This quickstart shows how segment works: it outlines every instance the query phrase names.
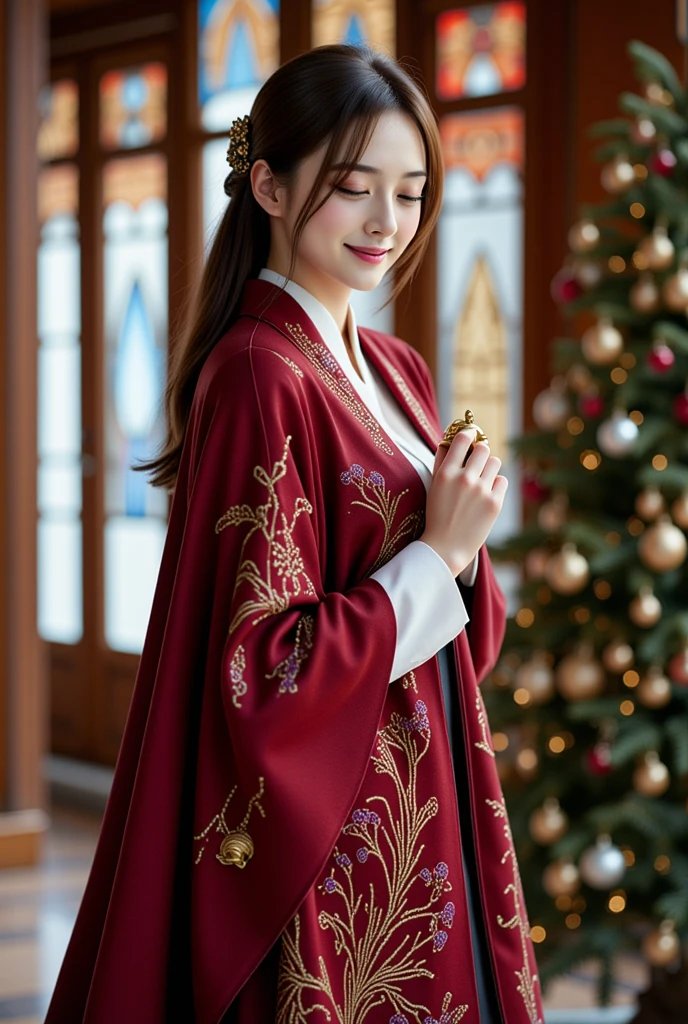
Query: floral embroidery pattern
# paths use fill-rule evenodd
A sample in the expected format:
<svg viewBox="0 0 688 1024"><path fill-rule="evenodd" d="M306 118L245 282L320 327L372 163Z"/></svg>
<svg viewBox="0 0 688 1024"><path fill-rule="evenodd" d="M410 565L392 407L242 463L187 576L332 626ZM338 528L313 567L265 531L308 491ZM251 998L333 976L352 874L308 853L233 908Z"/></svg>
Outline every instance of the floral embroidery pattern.
<svg viewBox="0 0 688 1024"><path fill-rule="evenodd" d="M285 611L290 605L292 598L302 593L315 596L315 589L306 572L300 549L294 542L293 535L298 517L303 513L312 514L312 504L304 497L296 497L291 519L283 512L277 490L277 484L286 475L290 435L286 438L282 458L274 464L271 474L260 466L254 468L253 475L268 491L267 503L253 508L246 504L233 506L218 520L214 530L218 534L227 527L249 523L250 527L243 541L234 592L245 582L253 589L254 597L243 601L236 610L229 628L230 635L243 620L254 614L253 626L269 615ZM267 546L264 575L252 558L244 557L247 544L256 532L262 534Z"/></svg>
<svg viewBox="0 0 688 1024"><path fill-rule="evenodd" d="M266 678L271 679L277 677L281 680L278 693L296 693L298 689L296 682L302 664L308 656L313 646L314 618L310 615L303 615L298 623L293 652L275 668Z"/></svg>
<svg viewBox="0 0 688 1024"><path fill-rule="evenodd" d="M393 1013L389 1021L408 1024L407 1014L428 1024L439 1024L427 1008L404 995L404 983L413 979L434 977L427 957L440 954L447 944L455 915L455 904L445 896L452 891L447 863L439 862L432 868L421 863L425 846L421 839L423 830L440 809L435 795L419 806L417 792L418 770L432 738L426 704L418 699L409 719L395 711L378 735L373 761L375 772L391 780L396 800L378 794L367 799L368 806L355 809L341 836L353 842L348 853L337 847L333 854L334 866L318 888L329 909L319 911L318 920L321 930L332 933L335 954L342 959L342 1003L337 1002L323 956L312 971L306 966L300 949L301 923L298 913L283 934L278 995L277 1024L297 1024L317 1011L338 1024L360 1024L373 1018L373 1008L387 1004ZM384 881L380 892L373 883L358 882L359 867L374 859L378 861ZM452 996L448 992L443 1004L441 1024L454 1024L466 1013L467 1004L448 1011Z"/></svg>
<svg viewBox="0 0 688 1024"><path fill-rule="evenodd" d="M401 683L404 689L412 688L414 692L418 693L415 673L413 670L408 673L401 678Z"/></svg>
<svg viewBox="0 0 688 1024"><path fill-rule="evenodd" d="M518 981L517 990L523 1000L530 1024L544 1024L539 1014L535 988L538 983L538 976L532 974L528 955L528 928L524 910L514 846L506 809L505 801L487 798L486 802L492 809L495 817L502 819L504 824L504 836L507 842L507 848L501 858L502 865L511 860L513 878L504 891L504 895L512 894L514 905L514 914L507 920L501 914L496 918L500 927L507 929L519 928L520 933L523 962L522 969L515 971Z"/></svg>
<svg viewBox="0 0 688 1024"><path fill-rule="evenodd" d="M377 420L356 394L348 378L326 345L315 341L308 337L299 324L284 323L286 328L296 345L310 361L321 379L331 392L337 396L362 425L367 429L376 445L388 455L394 455L393 450L384 438L382 430Z"/></svg>
<svg viewBox="0 0 688 1024"><path fill-rule="evenodd" d="M482 735L482 740L474 743L475 747L486 753L494 759L495 755L489 740L487 721L487 715L481 691L477 687L476 698L476 709L478 713L478 723L480 727Z"/></svg>
<svg viewBox="0 0 688 1024"><path fill-rule="evenodd" d="M387 490L384 477L378 471L372 471L366 476L365 469L355 462L341 474L341 482L347 486L353 484L361 494L361 500L355 499L351 503L368 509L381 517L384 528L384 533L380 551L374 563L370 568L367 575L372 574L392 557L401 538L409 534L415 534L423 520L423 512L417 511L407 514L393 533L394 525L401 499L408 493L408 488L393 498L391 491Z"/></svg>
<svg viewBox="0 0 688 1024"><path fill-rule="evenodd" d="M230 663L230 676L233 691L232 702L237 708L241 708L240 698L246 694L247 690L247 685L243 677L246 666L245 650L243 646L239 645L236 650Z"/></svg>
<svg viewBox="0 0 688 1024"><path fill-rule="evenodd" d="M304 374L300 367L293 360L274 350L270 349L269 351L283 361L299 378L303 378Z"/></svg>
<svg viewBox="0 0 688 1024"><path fill-rule="evenodd" d="M223 856L222 845L226 839L233 836L245 836L252 845L250 838L246 832L247 825L254 806L258 809L261 816L265 819L265 812L260 802L264 792L264 777L258 777L259 787L257 793L252 796L248 802L246 814L240 823L234 828L230 829L226 820L226 812L238 786L236 785L232 788L220 812L214 816L208 825L198 835L194 835L194 841L203 843L198 852L194 864L199 864L210 838L210 834L213 830L224 837L221 843L220 851L216 854L216 858L220 863L225 864L230 862Z"/></svg>
<svg viewBox="0 0 688 1024"><path fill-rule="evenodd" d="M394 366L383 355L382 359L389 373L402 394L407 404L415 417L427 433L433 436L434 430L417 398L412 393L404 379Z"/></svg>
<svg viewBox="0 0 688 1024"><path fill-rule="evenodd" d="M448 1009L452 1000L452 994L448 991L443 1001L441 1014L439 1018L428 1016L424 1018L423 1024L458 1024L465 1014L468 1008L467 1006L459 1006L452 1010ZM394 1014L390 1019L389 1024L411 1024L405 1015L399 1014Z"/></svg>

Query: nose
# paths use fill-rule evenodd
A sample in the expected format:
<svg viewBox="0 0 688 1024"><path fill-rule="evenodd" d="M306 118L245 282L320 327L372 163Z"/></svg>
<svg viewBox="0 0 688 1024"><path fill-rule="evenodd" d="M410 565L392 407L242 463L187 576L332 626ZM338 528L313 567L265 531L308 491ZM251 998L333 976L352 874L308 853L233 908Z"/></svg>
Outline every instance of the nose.
<svg viewBox="0 0 688 1024"><path fill-rule="evenodd" d="M393 202L393 197L380 196L371 211L365 226L366 233L373 235L381 236L386 239L392 238L397 233L397 221L394 213Z"/></svg>

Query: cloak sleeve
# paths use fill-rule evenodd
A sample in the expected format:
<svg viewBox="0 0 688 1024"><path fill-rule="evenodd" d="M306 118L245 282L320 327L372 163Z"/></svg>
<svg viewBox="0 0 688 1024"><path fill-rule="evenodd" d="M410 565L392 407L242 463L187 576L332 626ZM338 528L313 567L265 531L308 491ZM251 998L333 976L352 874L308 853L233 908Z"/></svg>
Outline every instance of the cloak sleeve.
<svg viewBox="0 0 688 1024"><path fill-rule="evenodd" d="M506 627L506 598L495 577L489 557L486 544L479 549L477 573L474 585L470 586L458 583L470 617L466 633L477 680L479 685L494 667L499 657Z"/></svg>

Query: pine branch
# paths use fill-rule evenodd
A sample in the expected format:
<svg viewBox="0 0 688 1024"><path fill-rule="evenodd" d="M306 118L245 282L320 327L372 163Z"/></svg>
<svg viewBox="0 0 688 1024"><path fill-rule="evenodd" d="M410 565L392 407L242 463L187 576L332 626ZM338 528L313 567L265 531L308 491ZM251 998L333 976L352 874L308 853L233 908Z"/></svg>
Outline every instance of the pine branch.
<svg viewBox="0 0 688 1024"><path fill-rule="evenodd" d="M649 81L654 79L662 84L672 95L677 103L682 103L685 99L682 87L675 69L666 57L655 49L640 41L634 40L629 42L627 49L629 54L635 62L636 73L638 77Z"/></svg>

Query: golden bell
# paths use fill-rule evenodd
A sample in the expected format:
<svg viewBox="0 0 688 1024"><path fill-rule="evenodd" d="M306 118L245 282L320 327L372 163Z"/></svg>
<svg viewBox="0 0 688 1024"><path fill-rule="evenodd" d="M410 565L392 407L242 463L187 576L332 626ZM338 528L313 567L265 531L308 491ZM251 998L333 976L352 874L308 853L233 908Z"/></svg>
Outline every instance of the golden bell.
<svg viewBox="0 0 688 1024"><path fill-rule="evenodd" d="M443 439L439 443L439 447L449 448L454 438L459 432L470 429L475 431L475 437L469 448L465 462L469 458L475 444L479 441L488 441L487 435L482 430L475 422L473 414L471 410L467 409L464 419L455 419L445 430Z"/></svg>
<svg viewBox="0 0 688 1024"><path fill-rule="evenodd" d="M243 869L254 854L254 844L249 834L242 831L228 833L222 841L217 858L222 864L229 866L233 865Z"/></svg>

